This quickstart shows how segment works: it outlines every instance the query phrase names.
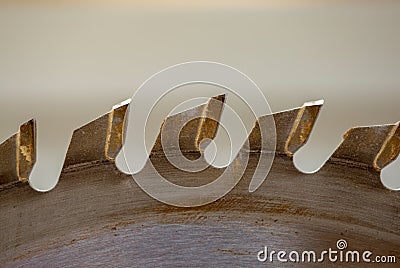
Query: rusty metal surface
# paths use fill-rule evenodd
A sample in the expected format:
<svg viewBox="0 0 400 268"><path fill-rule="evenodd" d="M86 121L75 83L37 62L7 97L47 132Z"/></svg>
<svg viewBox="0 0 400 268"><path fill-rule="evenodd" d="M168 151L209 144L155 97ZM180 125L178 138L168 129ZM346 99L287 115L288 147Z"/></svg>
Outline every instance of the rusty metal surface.
<svg viewBox="0 0 400 268"><path fill-rule="evenodd" d="M123 144L124 124L127 108L127 104L116 107L109 113L75 131L68 152L61 178L55 189L47 193L34 192L26 182L0 189L1 234L0 245L0 262L4 267L25 266L89 266L102 265L152 267L160 264L171 267L193 266L250 267L258 265L257 252L267 245L276 249L321 250L334 247L339 238L349 240L351 248L372 250L377 254L391 254L400 256L400 196L398 192L388 190L380 183L380 170L399 155L399 135L398 124L355 128L347 132L342 143L322 169L315 174L303 174L294 167L292 160L293 154L306 143L323 103L306 103L303 107L274 114L277 134L276 155L271 171L266 180L257 191L249 194L248 187L260 155L261 144L259 127L264 119L260 117L249 137L251 151L249 164L240 181L230 193L213 203L195 208L177 208L160 203L146 194L131 177L118 171L113 162ZM167 179L181 185L195 185L211 181L220 174L221 169L211 167L196 173L185 172L173 167L162 153L162 148L159 136L149 160ZM181 147L189 155L198 155L201 138L214 138L218 124L214 121L206 122L200 118L190 122L183 131ZM183 119L186 113L202 115L208 111L220 115L224 98L220 96L206 104L166 119L174 121ZM15 143L15 137L0 146L8 148ZM359 263L350 263L345 266L364 266Z"/></svg>
<svg viewBox="0 0 400 268"><path fill-rule="evenodd" d="M45 194L34 192L28 185L11 188L0 194L0 208L2 212L2 236L0 247L2 253L0 261L6 267L21 265L35 265L50 266L55 263L61 266L69 265L80 266L99 264L125 266L152 266L160 262L167 266L186 266L183 264L228 266L233 263L239 266L253 266L257 265L256 254L265 244L275 248L310 249L319 250L330 247L339 238L347 239L353 248L367 248L381 254L399 254L400 245L399 226L400 201L398 193L385 190L377 181L377 173L366 170L360 170L345 166L329 164L319 174L305 175L294 169L288 157L277 157L267 181L254 193L247 193L249 178L254 166L250 167L241 181L233 191L217 202L198 208L176 208L162 204L151 198L138 187L130 176L120 174L112 164L93 165L64 172L55 190ZM157 159L158 168L176 176L168 164ZM198 180L203 174L187 175L184 180Z"/></svg>

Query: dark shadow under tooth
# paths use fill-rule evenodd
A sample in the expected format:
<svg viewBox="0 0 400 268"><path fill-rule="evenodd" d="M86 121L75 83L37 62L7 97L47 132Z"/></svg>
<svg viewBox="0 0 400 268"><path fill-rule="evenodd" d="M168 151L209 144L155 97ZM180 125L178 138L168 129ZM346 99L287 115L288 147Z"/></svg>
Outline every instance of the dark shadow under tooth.
<svg viewBox="0 0 400 268"><path fill-rule="evenodd" d="M349 130L345 133L343 141L333 154L329 161L334 162L342 162L344 161L358 163L374 169L379 172L384 167L397 158L400 150L399 131L398 129L399 123L391 125L374 126L360 127L356 127Z"/></svg>
<svg viewBox="0 0 400 268"><path fill-rule="evenodd" d="M276 136L276 154L283 154L292 157L294 153L306 143L310 135L319 113L322 106L322 101L312 103L314 102L306 103L300 108L274 113L272 116L275 122ZM252 151L261 151L261 143L260 124L262 125L266 122L271 122L269 117L272 115L265 115L259 118L249 137L250 147Z"/></svg>
<svg viewBox="0 0 400 268"><path fill-rule="evenodd" d="M32 119L20 126L18 133L8 139L0 145L0 185L2 185L20 181L28 181L29 176L36 161L36 146L35 141L36 125L35 120Z"/></svg>
<svg viewBox="0 0 400 268"><path fill-rule="evenodd" d="M179 134L179 148L170 147L171 150L179 150L183 153L188 152L200 152L199 144L204 138L213 139L218 131L219 122L209 118L215 118L219 120L221 116L225 99L225 95L220 95L210 99L206 104L200 105L180 113L167 117L160 128L160 132L152 149L152 154L163 153L163 150L161 141L162 131L164 131L164 142L171 145ZM182 129L173 126L181 126L183 122L188 122ZM196 119L189 120L194 117Z"/></svg>
<svg viewBox="0 0 400 268"><path fill-rule="evenodd" d="M102 116L74 131L72 137L66 156L63 169L73 165L97 161L113 160L114 155L118 153L122 146L123 140L124 121L121 119L125 117L128 104L124 104L115 108L108 113Z"/></svg>

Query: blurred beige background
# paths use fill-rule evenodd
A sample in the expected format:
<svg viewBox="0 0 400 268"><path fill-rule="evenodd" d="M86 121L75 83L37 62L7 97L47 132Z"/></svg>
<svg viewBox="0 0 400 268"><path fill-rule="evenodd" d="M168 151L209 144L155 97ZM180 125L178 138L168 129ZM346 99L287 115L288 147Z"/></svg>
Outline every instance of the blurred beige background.
<svg viewBox="0 0 400 268"><path fill-rule="evenodd" d="M15 133L20 123L34 117L38 118L39 134L39 157L33 187L44 190L54 188L72 130L108 111L113 105L130 97L149 76L170 65L195 60L206 60L224 63L240 70L253 79L265 93L273 112L296 107L309 100L325 99L325 105L309 142L296 156L296 163L303 171L312 171L321 166L340 142L344 132L352 126L392 123L400 120L399 102L400 92L400 1L239 1L203 2L173 1L169 3L158 1L99 1L82 1L62 2L40 1L36 5L27 0L16 3L0 2L0 141ZM400 159L384 170L385 184L394 188L400 188ZM199 95L215 96L207 90ZM170 100L180 101L178 97Z"/></svg>

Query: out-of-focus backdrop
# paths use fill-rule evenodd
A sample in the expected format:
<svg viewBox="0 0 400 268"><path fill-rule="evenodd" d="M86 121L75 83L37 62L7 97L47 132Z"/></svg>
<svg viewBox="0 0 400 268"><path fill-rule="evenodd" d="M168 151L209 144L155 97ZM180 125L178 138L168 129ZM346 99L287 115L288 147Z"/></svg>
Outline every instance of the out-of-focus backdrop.
<svg viewBox="0 0 400 268"><path fill-rule="evenodd" d="M325 104L308 144L296 155L296 165L305 171L313 171L323 164L340 142L345 131L353 126L394 123L400 120L399 100L400 94L400 2L395 1L158 1L0 1L0 142L15 133L19 125L33 117L38 119L40 153L35 177L41 179L32 183L35 188L46 191L56 184L57 169L61 169L63 156L59 151L65 151L72 131L108 111L115 104L132 96L135 91L148 77L164 68L178 63L196 60L216 61L235 67L253 79L265 93L273 112L300 106L306 101L324 99ZM400 188L400 159L384 170L385 184L393 188ZM184 100L188 95L182 94L169 99L178 102ZM207 89L203 94L200 87L195 95L213 96Z"/></svg>

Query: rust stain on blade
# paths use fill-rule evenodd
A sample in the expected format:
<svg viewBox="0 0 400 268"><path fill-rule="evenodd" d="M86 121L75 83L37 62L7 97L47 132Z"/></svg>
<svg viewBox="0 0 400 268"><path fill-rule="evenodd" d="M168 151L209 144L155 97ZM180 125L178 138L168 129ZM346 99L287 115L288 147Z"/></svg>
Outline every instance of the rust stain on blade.
<svg viewBox="0 0 400 268"><path fill-rule="evenodd" d="M20 181L27 182L30 174L36 161L36 123L33 118L19 127L19 131L0 145L0 185L3 185Z"/></svg>
<svg viewBox="0 0 400 268"><path fill-rule="evenodd" d="M374 126L360 127L356 127L349 130L344 134L344 139L332 156L329 161L334 162L342 162L344 161L358 163L374 169L379 172L387 165L396 159L400 151L399 127L399 123L389 125Z"/></svg>

